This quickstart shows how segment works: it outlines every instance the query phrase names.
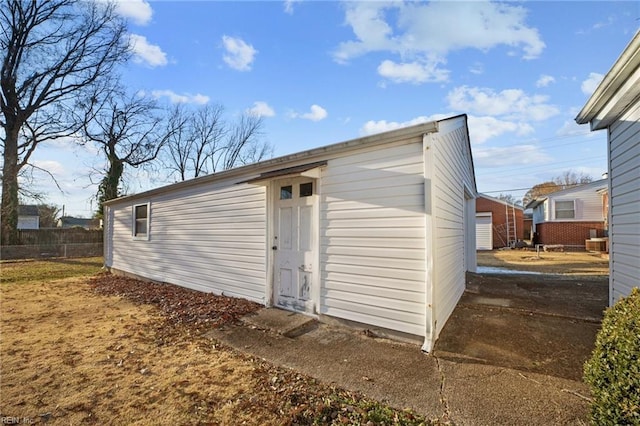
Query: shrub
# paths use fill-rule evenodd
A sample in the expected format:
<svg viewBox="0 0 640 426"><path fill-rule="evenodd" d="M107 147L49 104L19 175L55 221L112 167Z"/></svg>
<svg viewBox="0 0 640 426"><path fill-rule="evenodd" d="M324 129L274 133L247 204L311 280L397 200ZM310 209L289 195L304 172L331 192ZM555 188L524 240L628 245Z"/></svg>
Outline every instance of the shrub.
<svg viewBox="0 0 640 426"><path fill-rule="evenodd" d="M640 289L634 288L629 296L620 300L606 311L601 328L597 336L594 350L590 359L584 364L584 380L591 388L593 398L591 410L591 420L598 425L640 425Z"/></svg>

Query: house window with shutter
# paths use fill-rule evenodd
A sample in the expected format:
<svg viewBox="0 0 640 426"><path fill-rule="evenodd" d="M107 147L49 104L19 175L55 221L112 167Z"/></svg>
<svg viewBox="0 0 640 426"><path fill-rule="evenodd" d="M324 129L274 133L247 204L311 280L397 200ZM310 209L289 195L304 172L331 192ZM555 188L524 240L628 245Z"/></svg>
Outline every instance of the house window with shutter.
<svg viewBox="0 0 640 426"><path fill-rule="evenodd" d="M146 204L133 205L133 226L132 233L134 238L139 239L149 239L149 205L147 202Z"/></svg>
<svg viewBox="0 0 640 426"><path fill-rule="evenodd" d="M567 201L555 201L555 219L575 219L575 204L573 200Z"/></svg>

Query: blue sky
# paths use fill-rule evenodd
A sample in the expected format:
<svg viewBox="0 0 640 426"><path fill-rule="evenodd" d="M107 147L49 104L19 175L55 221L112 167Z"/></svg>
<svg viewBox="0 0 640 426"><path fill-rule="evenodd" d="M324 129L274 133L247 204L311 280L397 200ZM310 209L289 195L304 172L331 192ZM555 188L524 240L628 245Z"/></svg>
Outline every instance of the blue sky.
<svg viewBox="0 0 640 426"><path fill-rule="evenodd" d="M195 106L213 102L224 106L228 120L248 111L264 116L264 138L275 146L275 157L450 115L468 114L478 190L496 196L500 191L521 198L526 189L571 169L598 178L606 171L606 132L589 133L588 126L577 126L573 119L637 30L640 22L640 2L483 2L341 2L327 1L245 2L121 0L117 11L128 19L134 56L121 74L131 93L142 92L165 105L181 102ZM35 164L53 172L64 192L59 191L47 176L38 176L38 188L47 193L49 202L65 207L65 214L89 217L95 208L95 186L88 175L105 164L91 146L81 148L66 140L42 146L34 155ZM128 170L129 194L172 182L162 170L152 175L145 171Z"/></svg>

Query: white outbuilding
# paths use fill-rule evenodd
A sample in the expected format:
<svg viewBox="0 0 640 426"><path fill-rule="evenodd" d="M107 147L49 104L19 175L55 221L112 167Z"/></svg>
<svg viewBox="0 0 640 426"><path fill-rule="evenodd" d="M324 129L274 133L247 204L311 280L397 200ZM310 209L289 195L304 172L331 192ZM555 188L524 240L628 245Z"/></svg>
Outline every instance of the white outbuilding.
<svg viewBox="0 0 640 426"><path fill-rule="evenodd" d="M465 289L465 272L476 269L475 230L475 206L476 188L466 115L461 115L276 158L116 199L105 204L105 265L109 270L160 282L166 282L198 290L242 298L328 320L338 320L400 338L420 339L426 352L430 350Z"/></svg>

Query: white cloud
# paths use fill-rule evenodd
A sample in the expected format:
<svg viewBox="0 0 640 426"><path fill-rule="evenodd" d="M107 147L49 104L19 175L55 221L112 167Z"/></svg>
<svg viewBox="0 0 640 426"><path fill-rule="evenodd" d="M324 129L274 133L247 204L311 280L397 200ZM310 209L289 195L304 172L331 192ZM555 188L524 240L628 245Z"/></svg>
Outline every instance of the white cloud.
<svg viewBox="0 0 640 426"><path fill-rule="evenodd" d="M604 75L599 73L591 72L588 78L582 82L581 87L582 92L589 97L594 92L602 80Z"/></svg>
<svg viewBox="0 0 640 426"><path fill-rule="evenodd" d="M510 132L515 133L520 136L532 133L534 129L526 123L516 122L511 122L497 119L493 117L481 117L468 115L468 124L471 142L474 144L480 144L485 142L489 139ZM383 120L375 121L371 120L366 122L360 129L360 134L365 135L369 135L397 129L426 122L435 121L454 116L453 112L448 114L436 114L429 116L421 116L402 122L389 121Z"/></svg>
<svg viewBox="0 0 640 426"><path fill-rule="evenodd" d="M156 99L160 99L158 98L164 97L168 98L171 103L177 103L194 104L203 105L209 102L210 98L207 96L200 94L196 94L194 95L186 93L187 94L178 94L170 90L155 90L150 93Z"/></svg>
<svg viewBox="0 0 640 426"><path fill-rule="evenodd" d="M53 175L57 177L64 177L68 175L68 171L63 164L57 161L51 160L33 160L33 165L40 169L45 170Z"/></svg>
<svg viewBox="0 0 640 426"><path fill-rule="evenodd" d="M396 83L411 83L442 82L448 80L448 71L437 67L439 61L435 61L430 63L424 62L396 63L390 60L385 60L378 66L378 73L383 77L387 78Z"/></svg>
<svg viewBox="0 0 640 426"><path fill-rule="evenodd" d="M615 16L610 16L605 20L607 21L601 21L596 23L591 27L595 30L596 30L610 26L614 24L616 19Z"/></svg>
<svg viewBox="0 0 640 426"><path fill-rule="evenodd" d="M480 75L484 73L484 67L482 63L477 62L470 66L469 68L469 72L474 73L472 74Z"/></svg>
<svg viewBox="0 0 640 426"><path fill-rule="evenodd" d="M76 135L65 136L43 142L43 146L44 146L69 152L73 151L82 145L83 141L81 134L74 134Z"/></svg>
<svg viewBox="0 0 640 426"><path fill-rule="evenodd" d="M166 55L159 46L151 44L147 41L146 37L136 34L130 34L130 45L134 55L133 59L135 63L144 63L152 67L163 66L168 63Z"/></svg>
<svg viewBox="0 0 640 426"><path fill-rule="evenodd" d="M474 164L475 167L495 167L540 164L548 163L553 160L550 156L540 150L540 148L534 145L528 145L516 145L505 147L492 147L474 148L473 152Z"/></svg>
<svg viewBox="0 0 640 426"><path fill-rule="evenodd" d="M566 120L561 127L556 133L557 136L577 136L594 137L597 133L590 131L589 126L585 125L579 125L573 120Z"/></svg>
<svg viewBox="0 0 640 426"><path fill-rule="evenodd" d="M241 39L224 35L222 38L223 43L226 53L223 57L224 62L230 67L239 71L248 71L251 69L251 65L255 58L255 56L258 52L254 47Z"/></svg>
<svg viewBox="0 0 640 426"><path fill-rule="evenodd" d="M302 113L292 112L288 114L292 118L300 118L309 120L314 121L320 121L326 118L328 115L327 111L319 105L314 104L310 107L310 111L306 113Z"/></svg>
<svg viewBox="0 0 640 426"><path fill-rule="evenodd" d="M538 87L546 87L550 84L555 82L556 81L554 77L549 75L541 75L539 79L537 80L536 85Z"/></svg>
<svg viewBox="0 0 640 426"><path fill-rule="evenodd" d="M284 3L284 9L285 13L292 15L294 11L294 4L303 1L301 0L285 0Z"/></svg>
<svg viewBox="0 0 640 426"><path fill-rule="evenodd" d="M447 96L450 108L467 113L475 113L480 115L499 116L509 120L524 121L530 120L537 121L542 121L559 114L559 110L556 106L546 103L549 97L540 95L529 96L519 89L507 89L496 93L492 89L463 86L451 90Z"/></svg>
<svg viewBox="0 0 640 426"><path fill-rule="evenodd" d="M144 0L117 0L115 5L116 7L116 12L123 17L130 19L137 25L147 25L151 20L153 12L149 3Z"/></svg>
<svg viewBox="0 0 640 426"><path fill-rule="evenodd" d="M392 2L353 2L346 6L345 18L346 24L352 28L356 39L340 43L334 53L334 59L342 64L355 57L372 52L387 52L398 55L405 61L416 61L433 64L435 60L443 64L447 54L453 51L471 48L485 51L502 45L521 50L523 59L532 59L538 57L545 47L537 29L526 25L527 10L523 6L483 1L465 2L436 2L424 3L396 1Z"/></svg>
<svg viewBox="0 0 640 426"><path fill-rule="evenodd" d="M252 108L250 108L245 111L249 114L260 117L272 117L276 115L274 109L265 102L261 101L255 101Z"/></svg>
<svg viewBox="0 0 640 426"><path fill-rule="evenodd" d="M360 130L361 135L368 135L380 133L423 123L442 119L448 116L445 114L437 114L429 116L420 116L407 121L401 122L381 120L377 121L371 120L365 123Z"/></svg>
<svg viewBox="0 0 640 426"><path fill-rule="evenodd" d="M494 117L486 116L478 116L468 115L468 122L470 139L473 144L481 144L492 138L499 136L506 133L514 133L519 136L523 136L534 132L534 128L528 124L523 122L517 122L501 120Z"/></svg>

